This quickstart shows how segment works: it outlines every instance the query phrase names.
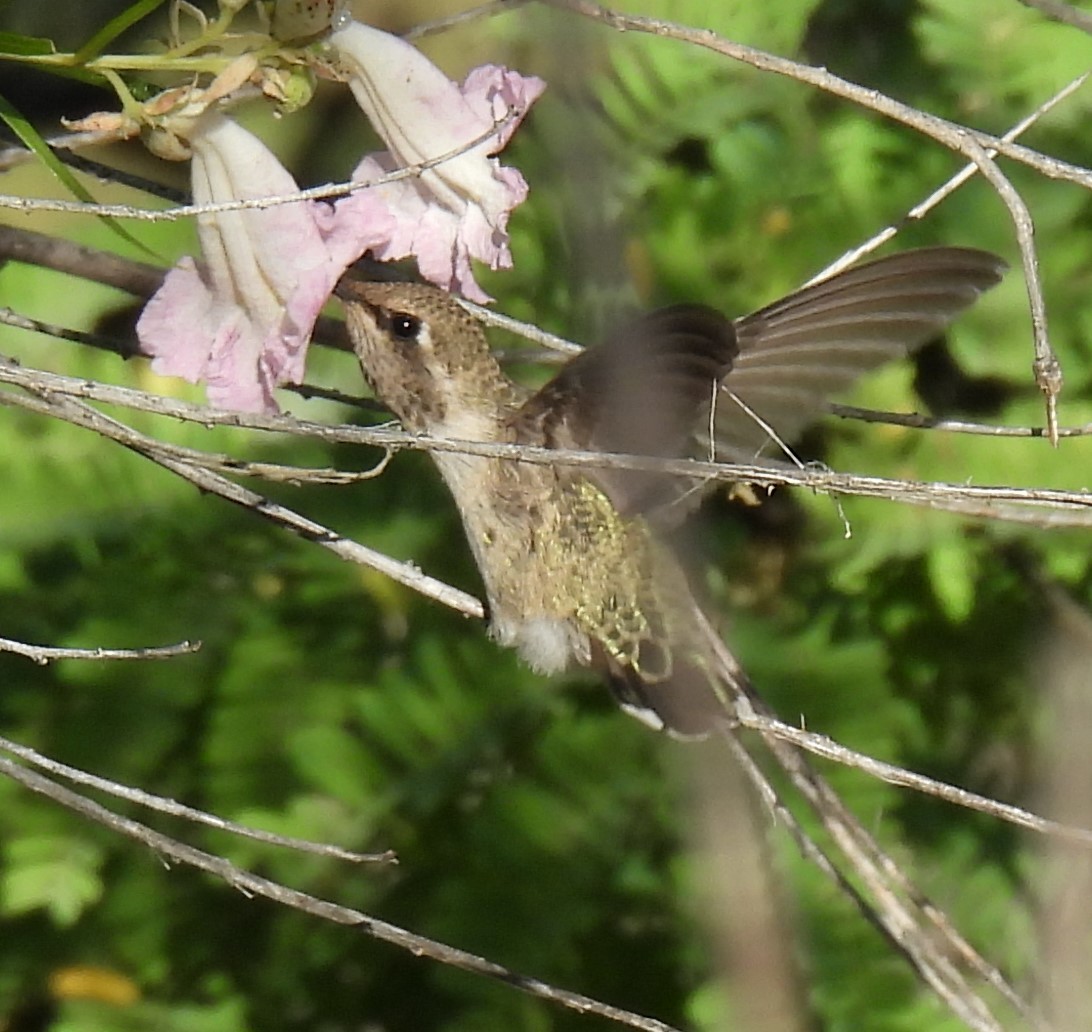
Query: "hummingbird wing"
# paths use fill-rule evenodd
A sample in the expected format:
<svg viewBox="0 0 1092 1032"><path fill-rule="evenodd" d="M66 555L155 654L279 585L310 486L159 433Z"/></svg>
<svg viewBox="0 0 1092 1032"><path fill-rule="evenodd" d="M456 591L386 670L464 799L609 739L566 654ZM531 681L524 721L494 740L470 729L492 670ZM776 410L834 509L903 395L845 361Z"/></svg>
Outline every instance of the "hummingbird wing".
<svg viewBox="0 0 1092 1032"><path fill-rule="evenodd" d="M955 317L972 305L981 293L999 282L1008 265L988 252L964 248L938 247L908 251L855 267L801 290L734 322L739 352L718 396L715 426L718 458L747 463L776 446L775 441L792 442L806 426L822 414L828 400L848 389L858 377L888 361L903 356L940 334Z"/></svg>
<svg viewBox="0 0 1092 1032"><path fill-rule="evenodd" d="M709 307L687 304L659 309L628 322L599 345L585 350L523 404L510 421L518 439L550 447L679 459L692 453L695 413L709 410L717 385L730 369L738 347L731 321ZM652 472L616 469L597 469L587 474L603 489L621 515L631 515L664 505L677 495L693 489L690 482Z"/></svg>
<svg viewBox="0 0 1092 1032"><path fill-rule="evenodd" d="M974 249L939 247L904 252L849 269L732 322L704 305L675 305L638 317L574 359L524 404L511 421L518 439L554 447L676 458L709 455L709 412L715 395L716 456L725 461L749 462L796 437L823 413L829 399L848 389L857 378L888 361L904 356L939 334L985 290L998 283L1007 266L998 256ZM642 513L667 526L683 518L702 497L699 482L650 472L605 469L590 474L624 515Z"/></svg>

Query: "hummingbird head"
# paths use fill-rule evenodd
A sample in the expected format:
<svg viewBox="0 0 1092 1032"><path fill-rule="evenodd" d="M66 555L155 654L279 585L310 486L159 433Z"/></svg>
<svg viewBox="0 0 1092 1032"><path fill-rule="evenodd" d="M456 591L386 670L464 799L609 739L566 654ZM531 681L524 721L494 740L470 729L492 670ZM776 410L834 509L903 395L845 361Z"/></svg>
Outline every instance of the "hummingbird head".
<svg viewBox="0 0 1092 1032"><path fill-rule="evenodd" d="M456 430L471 415L489 416L509 399L514 389L494 358L479 323L452 296L434 287L407 283L371 283L344 278L335 291L345 305L349 333L367 381L404 426L412 431L463 437L478 436Z"/></svg>

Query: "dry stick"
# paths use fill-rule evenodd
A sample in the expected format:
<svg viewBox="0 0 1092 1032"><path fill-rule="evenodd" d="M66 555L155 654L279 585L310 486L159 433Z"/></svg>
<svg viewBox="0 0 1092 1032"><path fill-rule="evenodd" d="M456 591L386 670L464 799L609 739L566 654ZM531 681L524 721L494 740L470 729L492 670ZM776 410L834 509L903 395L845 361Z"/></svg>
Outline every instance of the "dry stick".
<svg viewBox="0 0 1092 1032"><path fill-rule="evenodd" d="M501 443L471 442L424 437L385 427L334 426L282 416L224 411L133 390L26 368L0 355L0 383L10 383L30 391L90 399L204 424L290 433L334 443L359 444L397 451L403 449L449 452L589 469L629 469L728 482L745 482L761 488L788 486L807 488L817 492L886 499L967 515L1047 527L1092 527L1092 492L1056 489L979 486L942 482L922 482L840 473L824 468L742 464L577 451ZM0 392L0 404L10 403Z"/></svg>
<svg viewBox="0 0 1092 1032"><path fill-rule="evenodd" d="M0 195L0 206L24 212L58 212L102 216L146 222L172 222L185 218L220 214L226 212L263 210L303 201L335 199L370 188L421 176L424 172L461 156L502 133L507 125L521 113L513 107L490 127L476 137L441 155L365 180L352 180L326 184L285 194L202 204L180 205L164 209L151 209L121 204L103 204L45 198L27 198L16 195Z"/></svg>
<svg viewBox="0 0 1092 1032"><path fill-rule="evenodd" d="M957 1017L977 1032L1001 1032L1002 1026L994 1019L986 1005L947 958L939 953L897 892L888 884L885 872L866 853L879 851L873 842L870 850L862 849L852 822L846 820L848 813L831 807L832 792L799 758L791 748L778 748L775 740L766 739L767 748L815 812L853 871L870 892L871 902L855 889L850 894L851 900L870 922L880 930ZM724 736L737 755L746 752L729 731ZM843 889L851 883L839 870L836 884ZM776 814L782 818L789 809L782 804ZM749 778L755 766L753 762L744 768ZM822 870L830 876L830 871L824 866Z"/></svg>
<svg viewBox="0 0 1092 1032"><path fill-rule="evenodd" d="M795 749L785 746L771 730L778 722L775 715L753 688L729 649L703 612L697 610L695 615L712 646L723 674L723 684L731 694L721 698L732 721L757 726L764 722L770 730L761 732L768 748L812 806L852 863L855 859L864 864L864 870L854 862L854 867L870 884L877 879L884 892L879 898L891 907L896 929L903 930L901 918L908 918L911 929L917 931L917 922L907 913L898 897L887 890L894 888L936 928L960 957L989 984L995 988L1035 1029L1046 1027L995 966L986 961L950 922L946 914L925 897L848 810L841 798ZM958 972L945 962L940 970L957 975L951 989L941 980L929 983L947 1000L952 990L957 1004L970 992ZM924 953L926 959L935 952L931 940L925 936L907 940L906 945ZM845 833L860 850L849 849L843 838ZM972 1011L982 1002L971 993Z"/></svg>
<svg viewBox="0 0 1092 1032"><path fill-rule="evenodd" d="M166 271L160 267L24 228L0 225L0 257L48 268L115 287L139 297L150 297L161 284Z"/></svg>
<svg viewBox="0 0 1092 1032"><path fill-rule="evenodd" d="M1017 0L1026 6L1037 10L1048 18L1092 34L1092 15L1084 11L1079 10L1058 0Z"/></svg>
<svg viewBox="0 0 1092 1032"><path fill-rule="evenodd" d="M545 331L536 326L521 321L469 301L457 299L462 307L480 320L483 324L509 331L553 351L568 355L579 354L584 350L583 346L560 336Z"/></svg>
<svg viewBox="0 0 1092 1032"><path fill-rule="evenodd" d="M805 732L778 721L765 707L760 714L749 701L744 707L737 706L734 715L738 724L784 740L825 758L850 766L854 766L879 779L935 796L964 807L980 811L1029 829L1082 845L1092 845L1092 831L1067 825L1040 817L1024 810L986 798L880 761L837 744L825 736ZM1000 971L984 959L949 922L946 914L918 892L900 869L886 856L877 852L877 857L896 883L941 931L958 953L985 980L996 989L1036 1028L1042 1021L1014 991ZM869 844L872 838L861 828L860 833Z"/></svg>
<svg viewBox="0 0 1092 1032"><path fill-rule="evenodd" d="M617 12L589 0L540 0L540 2L605 24L622 32L633 31L686 42L724 55L745 64L811 85L904 124L958 151L963 146L958 134L969 134L983 147L1027 166L1049 178L1073 183L1092 190L1092 169L1073 164L986 132L957 124L906 105L877 91L838 77L825 69L803 64L726 39L709 30L696 29L671 21Z"/></svg>
<svg viewBox="0 0 1092 1032"><path fill-rule="evenodd" d="M1055 443L1056 408L1053 402L1061 383L1059 367L1048 340L1030 217L1022 200L1000 172L990 155L990 151L1023 161L1047 175L1055 174L1092 188L1092 171L1071 166L1063 170L1062 164L1012 142L931 115L823 70L733 42L708 30L700 30L670 21L620 13L588 0L542 0L549 5L597 21L621 31L634 31L677 40L708 49L740 62L814 86L876 112L924 134L968 158L995 187L1016 228L1030 298L1035 346L1034 370L1038 387L1048 399L1046 419Z"/></svg>
<svg viewBox="0 0 1092 1032"><path fill-rule="evenodd" d="M920 926L923 918L939 930L954 952L1002 992L1013 1007L1036 1027L1030 1008L1007 983L999 971L978 954L952 927L942 912L929 902L851 813L842 800L796 748L767 733L761 733L767 748L821 821L858 877L870 888L877 920L925 981L959 1018L975 1030L1001 1030L983 1000L977 995L951 960L940 953L934 938ZM711 645L719 665L721 687L728 690L721 700L731 720L744 720L755 714L773 718L772 711L749 683L732 654L703 613L696 609L694 615Z"/></svg>
<svg viewBox="0 0 1092 1032"><path fill-rule="evenodd" d="M866 920L901 953L905 952L899 939L893 934L874 907L859 890L806 833L791 810L782 802L776 790L762 772L758 764L735 734L727 731L723 738L774 820L783 826L803 857L813 864L835 884L850 900L862 916ZM1005 997L1009 999L1011 991L1000 974L990 967L986 972L978 972ZM1009 1000L1032 1024L1033 1028L1042 1028L1023 1002L1017 998ZM914 958L909 958L916 968L917 964ZM988 1023L987 1028L997 1027ZM973 959L965 958L973 965Z"/></svg>
<svg viewBox="0 0 1092 1032"><path fill-rule="evenodd" d="M952 1012L973 1029L1001 1029L984 1001L971 987L951 957L958 957L992 986L1034 1027L1041 1028L1029 1006L1008 983L999 970L981 957L951 925L945 914L926 898L864 828L829 785L793 747L779 743L774 736L763 734L766 746L825 827L853 871L871 893L873 919ZM769 712L760 698L747 687L734 704L745 713L756 708ZM941 952L935 935L925 930L923 920L941 932L951 954Z"/></svg>
<svg viewBox="0 0 1092 1032"><path fill-rule="evenodd" d="M828 278L847 268L874 251L891 239L908 223L920 220L971 178L979 171L978 166L973 162L966 165L927 197L916 205L900 220L885 227L862 244L854 248L816 275L809 283ZM1087 72L1072 80L1007 131L1001 138L1006 141L1014 141L1043 117L1087 82L1092 73ZM996 151L988 148L987 153L992 158L996 157Z"/></svg>
<svg viewBox="0 0 1092 1032"><path fill-rule="evenodd" d="M0 773L36 792L92 820L145 845L167 859L203 870L223 880L248 897L260 896L330 922L360 928L367 936L389 943L418 956L424 956L456 968L495 979L536 997L556 1003L581 1013L593 1014L644 1032L680 1032L675 1028L660 1021L607 1005L589 997L557 988L540 980L520 974L471 953L425 937L351 909L285 886L242 869L226 860L178 841L108 809L9 760L0 757Z"/></svg>
<svg viewBox="0 0 1092 1032"><path fill-rule="evenodd" d="M93 431L147 458L191 482L201 490L221 497L251 511L307 540L315 542L343 559L373 568L399 582L468 616L484 618L484 608L477 598L425 574L411 564L400 562L343 536L328 528L233 482L223 475L191 465L188 460L174 457L174 449L100 413L89 405L62 397L53 397L46 393L33 397L24 397L5 392L0 394L0 405L9 405L60 418Z"/></svg>
<svg viewBox="0 0 1092 1032"><path fill-rule="evenodd" d="M195 643L187 641L167 646L120 649L95 648L89 649L45 647L4 638L0 638L0 650L25 656L40 665L46 665L51 661L64 659L87 660L110 660L163 659L197 652L201 646L200 642Z"/></svg>
<svg viewBox="0 0 1092 1032"><path fill-rule="evenodd" d="M981 173L993 186L1012 214L1020 247L1032 321L1035 358L1033 365L1035 381L1045 398L1047 427L1051 445L1058 447L1057 397L1063 384L1061 366L1049 343L1046 313L1033 238L1034 230L1032 218L1022 198L1008 179L1001 172L987 149L967 134L965 151L976 163Z"/></svg>
<svg viewBox="0 0 1092 1032"><path fill-rule="evenodd" d="M1072 828L1038 816L1026 810L996 801L877 760L839 745L825 736L809 733L776 720L757 717L751 718L739 717L740 723L745 726L770 732L823 757L851 766L855 766L881 779L939 797L955 804L980 811L1029 829L1092 845L1092 831L1080 828ZM141 442L141 447L157 448L162 456L204 464L209 457L204 453L178 449L124 428ZM61 378L45 373L46 378L35 389L54 392L53 382ZM315 471L324 477L328 471L316 471L287 467L302 480ZM376 470L347 476L372 478ZM87 650L87 655L96 656L100 650ZM34 411L44 411L40 405L34 405ZM67 655L70 650L53 650ZM118 398L110 396L109 401L119 402ZM123 426L111 421L116 429Z"/></svg>
<svg viewBox="0 0 1092 1032"><path fill-rule="evenodd" d="M984 436L1020 438L1047 437L1050 432L1047 427L1003 426L910 413L887 412L838 403L828 403L827 411L838 417L865 422L886 424L916 429L925 429ZM1092 423L1080 426L1058 427L1058 438L1074 438L1092 435Z"/></svg>
<svg viewBox="0 0 1092 1032"><path fill-rule="evenodd" d="M0 750L7 752L26 762L72 782L95 789L155 811L182 818L239 836L281 847L356 863L374 862L397 863L397 857L391 849L380 853L361 853L343 849L339 847L255 829L179 803L173 800L151 794L89 773L58 762L27 747L0 737Z"/></svg>
<svg viewBox="0 0 1092 1032"><path fill-rule="evenodd" d="M252 492L242 492L243 497L236 495L237 488L231 482L202 470L194 470L181 461L161 456L159 443L105 417L83 404L66 398L55 399L48 395L40 399L19 399L40 402L34 410L54 413L106 436L176 472L197 485L268 516L271 512L268 503ZM882 887L874 890L884 902L886 910L897 915L896 920L888 916L885 923L889 931L911 957L928 982L947 999L955 1012L963 1016L973 1028L992 1031L996 1026L983 1019L967 990L959 985L958 975L943 958L935 959L922 952L901 913L893 893L882 891ZM843 850L852 857L856 845L850 832L844 828L845 818L831 818L829 801L823 818ZM307 528L306 536L330 547L328 539L331 532L310 521L305 521ZM299 517L287 510L275 515L277 521L299 532ZM810 786L813 779L804 779L804 791ZM798 754L791 752L792 760L799 766ZM283 519L284 512L291 518Z"/></svg>
<svg viewBox="0 0 1092 1032"><path fill-rule="evenodd" d="M1092 829L1076 827L1039 816L1025 809L1001 802L883 761L845 746L824 735L800 729L769 716L743 713L735 716L741 726L771 734L828 760L859 769L877 779L939 798L955 805L987 814L1021 827L1076 844L1092 847Z"/></svg>
<svg viewBox="0 0 1092 1032"><path fill-rule="evenodd" d="M143 297L151 296L161 284L164 269L30 230L0 225L0 259L7 258L75 275ZM975 434L1034 437L1050 436L1050 428L1028 427L1003 427L952 420L939 420L914 414L887 413L844 405L830 405L829 410L841 416L873 422ZM487 325L510 331L547 349L549 353L578 354L584 349L579 344L530 324L461 299L461 305ZM46 324L6 310L0 310L0 322L133 357L141 353L136 346L107 338ZM898 227L891 225L817 274L811 282L826 278L845 268L895 235ZM965 167L908 214L907 219L918 219L979 170L974 164ZM1005 139L1014 138L1088 79L1088 73L1071 82L1007 133ZM317 344L334 344L341 323L321 317ZM1058 438L1092 435L1092 425L1080 427L1053 427ZM303 395L321 393L321 389L302 385L294 389Z"/></svg>
<svg viewBox="0 0 1092 1032"><path fill-rule="evenodd" d="M454 14L419 23L401 35L404 40L411 41L435 34L440 33L476 20L492 17L526 5L531 0L490 0L490 1Z"/></svg>
<svg viewBox="0 0 1092 1032"><path fill-rule="evenodd" d="M59 326L36 319L32 319L5 307L0 307L0 324L47 335L53 338L81 344L99 350L115 354L124 359L135 357L139 352L135 343L121 338Z"/></svg>

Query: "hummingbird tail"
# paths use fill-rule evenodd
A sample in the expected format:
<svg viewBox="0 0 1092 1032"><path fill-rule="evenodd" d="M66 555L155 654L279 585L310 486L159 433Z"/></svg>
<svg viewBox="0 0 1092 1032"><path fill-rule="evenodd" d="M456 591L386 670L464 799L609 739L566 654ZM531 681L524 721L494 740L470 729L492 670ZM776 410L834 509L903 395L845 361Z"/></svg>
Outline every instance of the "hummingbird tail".
<svg viewBox="0 0 1092 1032"><path fill-rule="evenodd" d="M608 686L623 710L656 730L662 730L679 739L701 739L734 722L732 700L753 694L754 689L745 673L721 642L714 671L706 662L676 662L668 678L649 678L631 665L624 665L601 652L597 664L605 673Z"/></svg>

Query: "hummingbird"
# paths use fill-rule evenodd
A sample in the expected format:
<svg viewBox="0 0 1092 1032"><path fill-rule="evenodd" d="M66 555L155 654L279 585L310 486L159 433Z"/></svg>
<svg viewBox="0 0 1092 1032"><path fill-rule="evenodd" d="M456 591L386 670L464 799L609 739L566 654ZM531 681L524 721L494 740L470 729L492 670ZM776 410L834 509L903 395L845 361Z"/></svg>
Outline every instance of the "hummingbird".
<svg viewBox="0 0 1092 1032"><path fill-rule="evenodd" d="M935 247L909 251L853 267L735 320L704 304L678 304L641 314L568 362L535 392L510 380L491 351L481 324L449 294L431 285L341 279L336 292L345 306L348 331L365 378L379 399L410 432L433 438L470 442L494 442L671 459L699 456L750 463L794 438L862 374L931 340L1003 275L1007 265L991 253L967 248ZM664 540L664 532L684 519L702 497L701 483L648 470L577 467L433 450L432 457L455 502L485 589L491 636L541 674L557 674L574 663L601 671L624 710L678 737L703 737L729 718L722 677L748 686L746 675L701 610L678 558Z"/></svg>

